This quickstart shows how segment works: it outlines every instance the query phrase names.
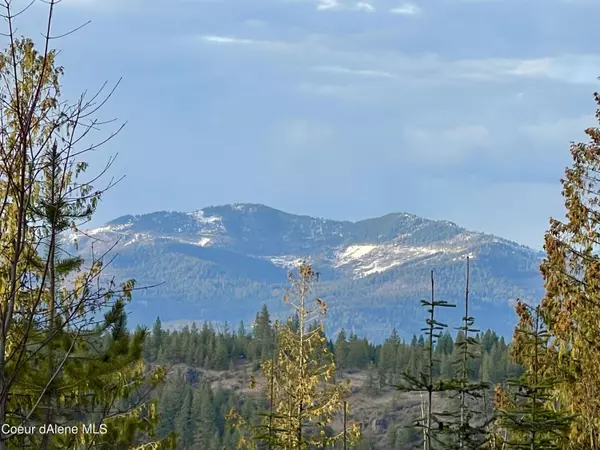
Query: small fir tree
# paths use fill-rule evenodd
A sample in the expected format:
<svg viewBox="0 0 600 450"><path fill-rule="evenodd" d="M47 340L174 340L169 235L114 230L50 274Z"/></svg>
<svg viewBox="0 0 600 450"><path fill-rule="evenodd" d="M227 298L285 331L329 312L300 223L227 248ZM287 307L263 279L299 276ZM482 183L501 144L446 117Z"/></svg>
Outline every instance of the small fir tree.
<svg viewBox="0 0 600 450"><path fill-rule="evenodd" d="M564 449L567 443L572 417L559 410L555 410L555 399L556 379L548 372L556 355L547 347L550 336L541 317L539 306L534 308L518 300L516 309L519 317L519 323L514 335L512 351L514 359L525 367L525 372L521 377L509 381L507 389L498 389L496 398L498 411L498 420L496 434L497 448L511 449L554 450Z"/></svg>
<svg viewBox="0 0 600 450"><path fill-rule="evenodd" d="M454 362L456 376L451 380L452 398L458 398L458 408L445 416L449 426L445 428L446 433L454 438L445 444L447 449L479 449L486 444L488 421L484 419L483 409L476 406L484 401L484 391L489 388L489 384L484 382L470 382L473 375L469 369L469 363L481 354L479 342L469 334L481 331L473 328L475 320L469 313L470 260L467 256L466 263L466 281L464 311L462 326L457 328L463 337L455 343L459 358Z"/></svg>
<svg viewBox="0 0 600 450"><path fill-rule="evenodd" d="M415 422L415 426L423 429L423 450L432 450L436 448L445 448L447 441L444 428L447 425L442 417L444 414L438 414L433 411L433 393L441 393L452 389L452 384L445 380L434 381L434 365L439 362L434 356L434 347L447 325L436 320L436 308L456 307L445 300L435 300L435 283L433 270L431 276L431 301L421 300L421 305L427 308L428 316L426 320L427 326L421 329L426 335L424 370L415 375L407 371L402 375L403 382L397 386L398 390L409 392L418 392L426 395L426 404L422 405L423 413L421 418Z"/></svg>

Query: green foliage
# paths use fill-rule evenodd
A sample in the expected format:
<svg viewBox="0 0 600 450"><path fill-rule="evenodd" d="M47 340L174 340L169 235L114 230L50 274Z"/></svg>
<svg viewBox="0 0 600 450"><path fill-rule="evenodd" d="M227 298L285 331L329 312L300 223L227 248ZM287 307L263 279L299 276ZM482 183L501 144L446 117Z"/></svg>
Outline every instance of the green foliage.
<svg viewBox="0 0 600 450"><path fill-rule="evenodd" d="M161 355L156 359L150 358L149 362L189 367L186 372L175 372L158 397L162 420L159 429L159 436L166 436L170 432L177 430L176 418L181 417L182 401L186 396L186 386L194 393L193 404L197 404L199 397L196 393L203 388L202 372L206 370L218 370L226 376L232 368L243 374L246 383L250 383L261 362L271 359L275 333L268 308L263 305L254 323L250 334L241 323L235 332L227 327L216 328L207 323L198 328L194 325L177 330L164 330L158 319L145 345L145 355ZM346 339L345 332L339 334L334 343L329 341L326 346L336 362L336 378L343 378L344 373L364 371L367 375L363 388L376 398L386 386L401 380L404 372L418 374L426 368L425 360L427 356L424 339L413 336L410 342L404 342L394 331L383 344L375 345L353 333ZM242 419L257 426L262 423L265 411L269 411L268 391L260 392L258 396L247 396L239 397L230 390L219 388L212 397L215 412L213 424L205 420L207 430L217 430L223 446L228 449L235 449L243 436L237 431L227 429L223 418L232 409L238 411ZM497 348L501 356L497 362L498 373L492 376L497 383L505 382L501 375L518 376L523 369L509 358L510 347L494 332L489 330L484 333L472 335L474 348L481 348L482 355L474 359L469 367L468 375L470 383L477 383L483 373L482 360L490 358L492 349ZM440 360L440 364L434 362L435 382L452 377L456 361L461 361L461 342L465 333L460 329L454 339L449 332L443 333L434 347L435 359ZM414 427L407 428L399 427L396 447L402 450L408 448L399 443L409 441L416 445L422 438L420 431ZM230 349L228 362L219 369L214 365L215 355L220 342ZM442 361L451 361L448 374L441 371ZM180 433L180 448L196 448L192 445L184 447L182 433ZM359 444L367 449L376 444L367 442ZM195 349L195 351L186 351L178 349ZM194 438L190 436L186 442L190 442ZM202 353L202 357L197 357L197 352Z"/></svg>
<svg viewBox="0 0 600 450"><path fill-rule="evenodd" d="M470 274L470 261L467 256L466 280L463 324L458 328L460 335L455 344L459 357L453 361L454 368L451 378L448 382L452 385L452 397L459 400L456 409L443 415L446 423L443 432L448 437L445 441L444 449L480 449L487 443L488 424L492 421L490 417L485 417L485 392L490 387L485 378L491 376L491 372L486 374L487 367L484 358L482 378L485 382L471 382L470 377L470 364L481 355L481 343L470 334L480 332L474 328L475 318L469 314ZM489 345L490 334L486 333L483 340ZM494 342L492 352L497 352L498 348Z"/></svg>
<svg viewBox="0 0 600 450"><path fill-rule="evenodd" d="M220 387L215 390L211 387L211 383L205 380L193 384L186 380L184 372L177 370L171 374L168 381L157 393L160 414L162 419L159 429L159 436L167 436L173 431L177 432L177 448L181 450L204 449L208 450L235 449L241 437L238 432L228 427L224 419L231 409L239 410L243 418L250 421L255 417L259 407L265 404L250 397L243 398L229 390Z"/></svg>
<svg viewBox="0 0 600 450"><path fill-rule="evenodd" d="M234 410L229 416L230 420L237 422L241 430L249 430L255 443L264 443L271 447L289 450L306 450L316 447L330 447L343 439L346 444L353 445L359 440L360 432L356 425L339 433L331 435L329 426L341 409L345 408L347 404L343 400L349 389L349 381L339 385L335 381L335 372L336 368L333 356L329 351L323 327L313 322L327 313L327 306L321 299L316 299L314 307L310 305L308 297L318 276L308 264L302 264L298 270L298 279L291 273L289 277L292 287L283 300L293 306L293 314L285 324L277 325L275 330L276 340L273 357L264 361L262 365L263 372L269 383L267 397L271 408L264 415L264 421L257 427L248 427L246 422L241 422L238 415ZM262 314L263 322L269 315ZM257 339L262 339L263 333L259 333Z"/></svg>
<svg viewBox="0 0 600 450"><path fill-rule="evenodd" d="M435 357L435 346L440 346L439 342L443 335L441 331L448 326L436 319L436 308L456 307L446 301L435 300L435 291L434 274L432 270L431 275L431 301L422 300L421 305L427 308L428 316L426 320L427 326L421 330L426 332L425 363L423 370L416 375L406 371L402 376L403 382L397 386L399 391L426 393L427 397L426 405L422 405L422 414L420 419L416 421L415 426L422 428L426 450L431 450L438 445L445 445L445 439L441 437L444 425L441 415L433 412L433 392L439 393L446 392L451 387L446 385L445 380L440 379L436 384L434 380L435 369L434 365L441 361Z"/></svg>
<svg viewBox="0 0 600 450"><path fill-rule="evenodd" d="M75 147L86 130L86 118L94 114L84 96L72 105L59 99L62 68L56 65L56 50L49 50L50 36L39 51L31 39L16 39L12 30L14 16L6 2L4 16L9 25L9 46L0 53L0 73L5 81L0 88L4 106L0 112L2 151L0 155L0 393L0 425L36 427L62 427L69 432L16 434L3 428L0 434L0 448L83 449L134 448L139 447L170 448L173 439L154 440L154 432L159 419L154 401L147 398L147 393L161 383L166 372L163 367L147 368L142 355L146 330L127 331L125 306L130 300L136 284L133 280L103 283L103 261L94 257L85 261L66 252L61 246L63 233L90 219L103 192L82 179L88 164L78 158L85 152ZM107 432L96 435L83 428L89 425ZM51 22L53 1L48 15Z"/></svg>
<svg viewBox="0 0 600 450"><path fill-rule="evenodd" d="M562 221L552 218L545 239L546 258L542 264L541 269L545 282L546 294L542 301L541 313L551 335L552 346L556 353L552 368L557 380L555 395L557 402L563 410L573 412L576 416L571 424L569 438L571 449L600 450L600 340L600 303L600 255L598 251L600 238L600 128L591 127L585 130L590 142L571 144L572 165L566 169L564 177L561 182L566 213ZM597 106L596 118L600 120L600 94L594 93Z"/></svg>
<svg viewBox="0 0 600 450"><path fill-rule="evenodd" d="M548 347L550 336L540 315L540 307L533 308L519 301L517 305L517 312L520 318L519 324L515 332L514 345L513 349L516 359L524 365L526 369L523 375L516 379L509 380L506 391L499 389L497 403L499 413L497 439L506 449L557 450L564 449L568 441L572 417L563 411L555 409L554 396L556 381L549 373L553 358L552 352Z"/></svg>

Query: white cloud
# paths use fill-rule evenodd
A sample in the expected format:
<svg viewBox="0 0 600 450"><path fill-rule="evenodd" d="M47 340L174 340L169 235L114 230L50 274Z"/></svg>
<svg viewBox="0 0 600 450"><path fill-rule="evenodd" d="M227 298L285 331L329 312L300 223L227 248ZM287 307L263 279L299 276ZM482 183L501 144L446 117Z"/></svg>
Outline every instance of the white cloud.
<svg viewBox="0 0 600 450"><path fill-rule="evenodd" d="M243 22L244 25L248 27L255 28L263 28L267 26L267 22L261 20L255 19L248 19Z"/></svg>
<svg viewBox="0 0 600 450"><path fill-rule="evenodd" d="M596 54L586 54L582 55L565 55L552 58L545 58L522 61L510 72L516 75L535 77L545 77L575 84L596 84L598 75L600 74L600 55Z"/></svg>
<svg viewBox="0 0 600 450"><path fill-rule="evenodd" d="M386 71L376 70L354 69L338 66L318 66L313 68L314 72L315 71L333 74L355 76L365 77L386 78L397 78L396 75Z"/></svg>
<svg viewBox="0 0 600 450"><path fill-rule="evenodd" d="M398 7L396 7L390 10L390 13L394 14L405 15L414 15L419 14L421 13L421 9L416 5L411 3L406 3Z"/></svg>
<svg viewBox="0 0 600 450"><path fill-rule="evenodd" d="M330 64L313 66L313 70L325 73L341 75L395 79L407 82L442 84L467 81L488 82L507 82L522 79L545 79L569 84L598 85L597 76L600 72L600 55L575 55L551 57L535 59L502 59L498 58L460 59L455 60L443 58L437 55L406 55L399 52L340 52L321 48L321 53L313 52L321 59L334 62ZM354 69L354 65L366 65L369 69ZM338 60L342 64L335 64Z"/></svg>
<svg viewBox="0 0 600 450"><path fill-rule="evenodd" d="M358 2L354 7L355 10L363 11L368 12L374 12L375 10L374 5L373 7L370 3L364 2Z"/></svg>
<svg viewBox="0 0 600 450"><path fill-rule="evenodd" d="M341 11L343 10L350 11L375 12L375 7L371 3L364 1L359 1L352 5L342 1L338 0L318 0L317 10L322 11L332 10Z"/></svg>
<svg viewBox="0 0 600 450"><path fill-rule="evenodd" d="M342 7L342 6L338 0L319 0L319 4L317 6L317 10L325 10L338 9Z"/></svg>
<svg viewBox="0 0 600 450"><path fill-rule="evenodd" d="M461 69L462 77L483 80L487 79L496 80L515 78L544 78L571 84L597 84L597 77L600 72L600 55L573 54L531 59L511 59L489 58L474 60L464 60L456 62L456 66Z"/></svg>
<svg viewBox="0 0 600 450"><path fill-rule="evenodd" d="M516 75L525 76L532 76L547 75L551 73L553 65L553 60L550 58L545 58L541 59L527 60L517 63L515 67L509 70L509 73Z"/></svg>
<svg viewBox="0 0 600 450"><path fill-rule="evenodd" d="M220 36L202 36L202 39L206 41L221 44L240 44L249 45L256 44L258 41L247 39L234 38L230 37Z"/></svg>
<svg viewBox="0 0 600 450"><path fill-rule="evenodd" d="M259 40L248 37L239 37L212 35L200 37L203 42L220 45L243 46L256 46L266 50L288 50L290 58L287 62L297 68L307 67L314 71L332 75L394 80L421 85L438 85L462 83L469 81L484 83L512 82L531 79L544 79L568 84L597 86L597 77L600 72L600 54L580 54L562 55L528 59L506 58L453 59L433 53L423 54L405 54L399 51L340 49L335 39L327 36L309 36L304 41L286 42Z"/></svg>
<svg viewBox="0 0 600 450"><path fill-rule="evenodd" d="M259 40L244 38L239 38L227 36L209 35L200 36L200 40L207 43L221 45L246 46L260 46L268 49L279 50L286 48L290 45L283 42Z"/></svg>

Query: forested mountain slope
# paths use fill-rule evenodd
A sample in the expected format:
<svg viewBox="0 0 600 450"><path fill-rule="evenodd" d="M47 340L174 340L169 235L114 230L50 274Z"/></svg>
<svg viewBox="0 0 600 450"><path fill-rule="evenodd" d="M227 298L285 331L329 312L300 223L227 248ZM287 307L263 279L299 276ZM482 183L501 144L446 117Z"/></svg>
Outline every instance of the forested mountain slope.
<svg viewBox="0 0 600 450"><path fill-rule="evenodd" d="M194 320L219 322L249 319L260 304L267 303L274 314L278 315L288 269L307 259L320 274L318 292L331 306L328 330L336 331L343 327L376 340L382 339L395 326L403 336L417 331L422 314L418 300L429 296L429 271L435 270L439 296L456 303L463 297L465 257L472 258L471 297L482 327L493 328L504 334L511 334L514 323L512 301L518 297L536 301L542 294L542 283L538 268L542 255L534 250L494 236L467 230L451 222L428 220L403 212L355 222L330 220L290 214L259 204L236 204L205 208L194 212L160 212L118 218L99 228L67 236L71 240L78 239L79 251L85 258L92 250L97 255L112 248L107 274L122 279L135 278L140 286L162 285L155 288L137 292L132 307L132 322L151 323L158 315L166 321ZM453 325L460 314L451 314L448 318Z"/></svg>

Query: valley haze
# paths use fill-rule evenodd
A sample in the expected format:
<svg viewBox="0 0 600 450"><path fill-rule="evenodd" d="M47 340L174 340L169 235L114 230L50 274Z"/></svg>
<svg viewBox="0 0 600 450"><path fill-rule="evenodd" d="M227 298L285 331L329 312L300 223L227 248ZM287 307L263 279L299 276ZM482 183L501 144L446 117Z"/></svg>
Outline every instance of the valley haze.
<svg viewBox="0 0 600 450"><path fill-rule="evenodd" d="M430 220L406 213L394 213L354 222L331 220L287 213L261 204L232 204L208 207L192 212L159 212L119 217L98 228L71 234L67 240L78 243L78 251L84 258L93 250L96 255L113 247L106 273L120 281L135 277L138 286L160 286L134 293L129 320L134 324L151 324L159 315L163 323L188 323L192 321L208 321L236 327L240 319L250 326L257 311L266 303L274 317L284 317L290 312L281 300L287 286L287 272L306 260L321 274L314 293L330 305L327 321L327 332L334 335L342 328L377 341L385 339L394 327L406 338L420 333L426 311L420 306L420 300L430 298L430 271L434 270L436 281L436 299L457 303L457 308L445 308L438 319L454 327L459 325L464 297L466 257L472 259L470 295L477 328L491 328L508 337L512 334L515 320L514 300L538 301L544 293L539 267L544 253L493 235L467 230L450 221Z"/></svg>

